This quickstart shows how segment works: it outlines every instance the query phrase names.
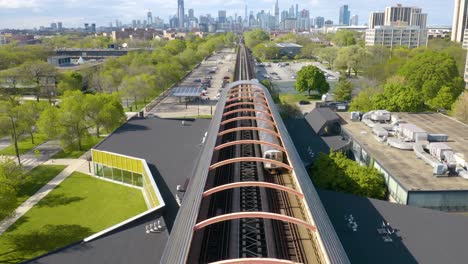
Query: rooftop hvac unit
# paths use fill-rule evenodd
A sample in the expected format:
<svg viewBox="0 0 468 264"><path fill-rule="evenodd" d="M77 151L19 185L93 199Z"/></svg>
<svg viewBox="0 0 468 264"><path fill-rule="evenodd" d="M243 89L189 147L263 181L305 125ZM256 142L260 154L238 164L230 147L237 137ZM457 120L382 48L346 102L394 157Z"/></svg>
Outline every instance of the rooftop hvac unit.
<svg viewBox="0 0 468 264"><path fill-rule="evenodd" d="M353 121L359 121L360 119L360 112L351 112L350 115L350 119Z"/></svg>
<svg viewBox="0 0 468 264"><path fill-rule="evenodd" d="M370 116L370 119L374 121L380 121L378 122L384 121L386 122L391 120L391 113L386 110L375 110L377 111L373 111Z"/></svg>
<svg viewBox="0 0 468 264"><path fill-rule="evenodd" d="M440 160L445 160L446 158L446 153L453 153L453 152L452 148L444 143L436 142L438 143L430 143L429 146L429 150L430 154Z"/></svg>
<svg viewBox="0 0 468 264"><path fill-rule="evenodd" d="M411 141L426 141L427 139L427 132L413 124L409 123L400 123L399 126L401 133L401 135Z"/></svg>

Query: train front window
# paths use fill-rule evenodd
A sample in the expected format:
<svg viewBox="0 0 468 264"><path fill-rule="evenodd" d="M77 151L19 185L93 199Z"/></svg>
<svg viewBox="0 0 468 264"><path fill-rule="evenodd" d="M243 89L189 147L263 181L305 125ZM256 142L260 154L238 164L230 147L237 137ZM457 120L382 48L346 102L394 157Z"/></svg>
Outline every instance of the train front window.
<svg viewBox="0 0 468 264"><path fill-rule="evenodd" d="M271 159L271 154L270 153L266 153L265 156L266 159Z"/></svg>

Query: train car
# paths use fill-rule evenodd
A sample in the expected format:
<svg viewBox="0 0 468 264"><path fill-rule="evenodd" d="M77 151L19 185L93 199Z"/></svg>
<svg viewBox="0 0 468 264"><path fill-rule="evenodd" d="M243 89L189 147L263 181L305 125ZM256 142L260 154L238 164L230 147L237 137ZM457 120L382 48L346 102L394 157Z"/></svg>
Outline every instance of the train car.
<svg viewBox="0 0 468 264"><path fill-rule="evenodd" d="M275 148L271 146L261 145L262 157L266 159L269 159L278 161L283 162L284 153L282 151ZM258 131L259 139L261 141L272 143L276 145L280 145L279 139L275 135L261 131ZM266 170L273 174L279 173L282 168L272 163L266 162L262 164ZM257 120L257 127L267 129L275 132L274 126L266 122L261 120ZM260 112L255 112L257 118L260 118L273 121L269 116L264 113ZM269 112L266 106L260 105L255 105L255 109L267 112ZM255 97L259 96L257 92Z"/></svg>

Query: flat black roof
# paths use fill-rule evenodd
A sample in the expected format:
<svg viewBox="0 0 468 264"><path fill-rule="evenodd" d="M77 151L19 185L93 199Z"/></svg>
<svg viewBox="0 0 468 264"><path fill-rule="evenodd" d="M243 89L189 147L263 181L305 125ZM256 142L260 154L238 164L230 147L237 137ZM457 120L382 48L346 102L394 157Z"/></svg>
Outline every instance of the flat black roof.
<svg viewBox="0 0 468 264"><path fill-rule="evenodd" d="M396 204L389 202L329 191L320 190L319 195L347 254L352 263L375 263L384 264L397 263L401 264L408 263L468 263L468 251L465 246L468 235L468 217L456 214L415 207ZM381 227L383 222L388 223L396 232L389 236L394 242L384 242L383 236L378 234L377 229ZM345 216L349 216L351 213L358 226L356 232L352 231L345 220Z"/></svg>
<svg viewBox="0 0 468 264"><path fill-rule="evenodd" d="M152 223L161 216L161 212L154 212L150 214L138 219L99 238L84 244L79 242L37 258L27 262L33 264L80 264L85 263L89 264L108 263L120 264L135 263L158 263L163 251L169 235L166 229L160 233L146 233L146 225Z"/></svg>
<svg viewBox="0 0 468 264"><path fill-rule="evenodd" d="M197 164L201 141L212 119L193 119L182 123L182 119L163 119L155 117L146 118L133 118L101 142L95 149L141 158L146 160L166 205L161 210L142 217L115 230L99 238L84 244L77 243L50 253L35 259L30 263L90 263L113 263L117 264L136 263L156 263L160 260L179 208L175 198L177 185L184 185L193 173L193 168ZM146 234L145 229L146 225L153 222L159 218L167 228L164 232ZM179 193L180 198L183 198L183 193Z"/></svg>
<svg viewBox="0 0 468 264"><path fill-rule="evenodd" d="M134 118L118 129L98 145L94 149L112 152L145 159L153 175L156 184L166 204L164 217L170 230L171 228L179 207L175 199L177 185L184 185L188 179L192 176L201 147L202 139L212 119L192 119L183 123L181 119L166 119L155 117L148 117L146 118ZM182 198L181 194L178 195Z"/></svg>

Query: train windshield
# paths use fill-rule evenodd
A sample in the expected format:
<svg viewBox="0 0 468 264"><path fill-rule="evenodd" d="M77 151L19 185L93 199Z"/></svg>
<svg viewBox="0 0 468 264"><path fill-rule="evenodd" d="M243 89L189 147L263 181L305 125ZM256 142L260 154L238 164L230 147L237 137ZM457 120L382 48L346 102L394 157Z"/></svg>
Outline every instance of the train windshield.
<svg viewBox="0 0 468 264"><path fill-rule="evenodd" d="M271 154L270 153L266 153L265 156L266 159L271 159Z"/></svg>

